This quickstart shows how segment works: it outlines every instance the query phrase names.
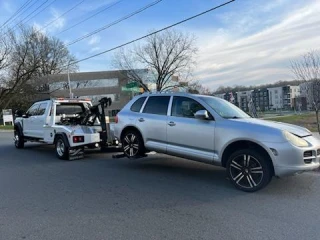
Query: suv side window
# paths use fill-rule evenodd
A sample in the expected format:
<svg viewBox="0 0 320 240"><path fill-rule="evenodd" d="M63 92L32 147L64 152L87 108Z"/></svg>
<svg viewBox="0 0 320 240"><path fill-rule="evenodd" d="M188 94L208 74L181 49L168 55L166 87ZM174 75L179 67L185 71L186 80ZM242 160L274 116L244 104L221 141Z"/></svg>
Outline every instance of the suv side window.
<svg viewBox="0 0 320 240"><path fill-rule="evenodd" d="M28 117L29 116L33 116L37 115L39 106L39 104L35 104L31 106L27 112Z"/></svg>
<svg viewBox="0 0 320 240"><path fill-rule="evenodd" d="M140 110L142 106L145 101L146 97L142 97L138 99L132 104L132 105L130 109L131 111L136 112L140 112Z"/></svg>
<svg viewBox="0 0 320 240"><path fill-rule="evenodd" d="M197 111L202 110L207 110L201 104L194 100L190 98L186 97L174 97L173 100L171 112L171 116L179 117L194 118L196 117L194 115Z"/></svg>
<svg viewBox="0 0 320 240"><path fill-rule="evenodd" d="M37 115L44 115L45 112L47 107L47 103L44 103L40 104L40 105Z"/></svg>
<svg viewBox="0 0 320 240"><path fill-rule="evenodd" d="M167 115L167 112L170 99L170 96L150 96L148 99L146 104L143 110L143 113L155 114L160 115Z"/></svg>

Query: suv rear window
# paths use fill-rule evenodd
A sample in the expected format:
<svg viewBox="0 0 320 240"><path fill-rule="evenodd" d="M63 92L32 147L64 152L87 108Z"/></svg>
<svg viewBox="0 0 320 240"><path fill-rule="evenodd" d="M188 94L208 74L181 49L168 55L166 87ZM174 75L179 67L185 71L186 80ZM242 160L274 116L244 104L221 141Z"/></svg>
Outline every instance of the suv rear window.
<svg viewBox="0 0 320 240"><path fill-rule="evenodd" d="M138 99L132 104L132 105L130 109L131 111L136 112L140 112L140 110L146 98L147 97L142 97Z"/></svg>
<svg viewBox="0 0 320 240"><path fill-rule="evenodd" d="M160 115L167 115L167 113L168 105L170 100L170 96L156 96L152 97L149 97L149 98L144 108L143 113L155 114Z"/></svg>

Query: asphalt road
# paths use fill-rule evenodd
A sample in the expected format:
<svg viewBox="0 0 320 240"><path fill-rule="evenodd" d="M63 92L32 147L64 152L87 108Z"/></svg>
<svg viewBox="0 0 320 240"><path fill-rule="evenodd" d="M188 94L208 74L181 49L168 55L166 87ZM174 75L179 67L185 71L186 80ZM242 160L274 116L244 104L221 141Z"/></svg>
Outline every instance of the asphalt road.
<svg viewBox="0 0 320 240"><path fill-rule="evenodd" d="M12 133L0 132L0 240L23 239L41 240L48 239L84 239L88 240L117 239L253 239L320 239L320 174L314 172L284 179L274 179L267 188L255 193L244 193L233 188L226 178L224 169L171 157L156 155L144 159L133 161L126 159L112 159L110 154L95 152L88 153L85 159L69 162L60 160L55 157L53 147L29 143L21 150L15 149L12 142Z"/></svg>

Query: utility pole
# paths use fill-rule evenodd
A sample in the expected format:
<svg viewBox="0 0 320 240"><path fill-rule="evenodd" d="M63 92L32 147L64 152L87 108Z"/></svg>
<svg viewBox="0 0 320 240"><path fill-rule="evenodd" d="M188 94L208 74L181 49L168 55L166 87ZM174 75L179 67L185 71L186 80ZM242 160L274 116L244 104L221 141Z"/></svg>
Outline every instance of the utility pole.
<svg viewBox="0 0 320 240"><path fill-rule="evenodd" d="M69 69L71 60L70 58L68 65L67 74L68 78L69 92L69 97L72 98L73 98L73 96L71 88L70 76Z"/></svg>

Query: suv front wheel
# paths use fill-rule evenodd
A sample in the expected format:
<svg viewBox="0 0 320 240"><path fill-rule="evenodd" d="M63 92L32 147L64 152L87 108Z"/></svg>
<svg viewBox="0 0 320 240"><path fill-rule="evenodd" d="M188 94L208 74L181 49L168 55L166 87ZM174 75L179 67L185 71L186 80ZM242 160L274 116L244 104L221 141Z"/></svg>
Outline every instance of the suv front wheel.
<svg viewBox="0 0 320 240"><path fill-rule="evenodd" d="M239 150L233 153L229 158L226 165L227 173L229 178L235 187L243 191L250 192L254 192L259 190L265 187L270 181L272 177L272 168L267 158L262 154L252 149L245 149L243 150Z"/></svg>
<svg viewBox="0 0 320 240"><path fill-rule="evenodd" d="M137 158L143 156L145 152L144 144L143 139L141 135L138 131L132 130L127 130L123 135L121 141L124 154L129 158Z"/></svg>

